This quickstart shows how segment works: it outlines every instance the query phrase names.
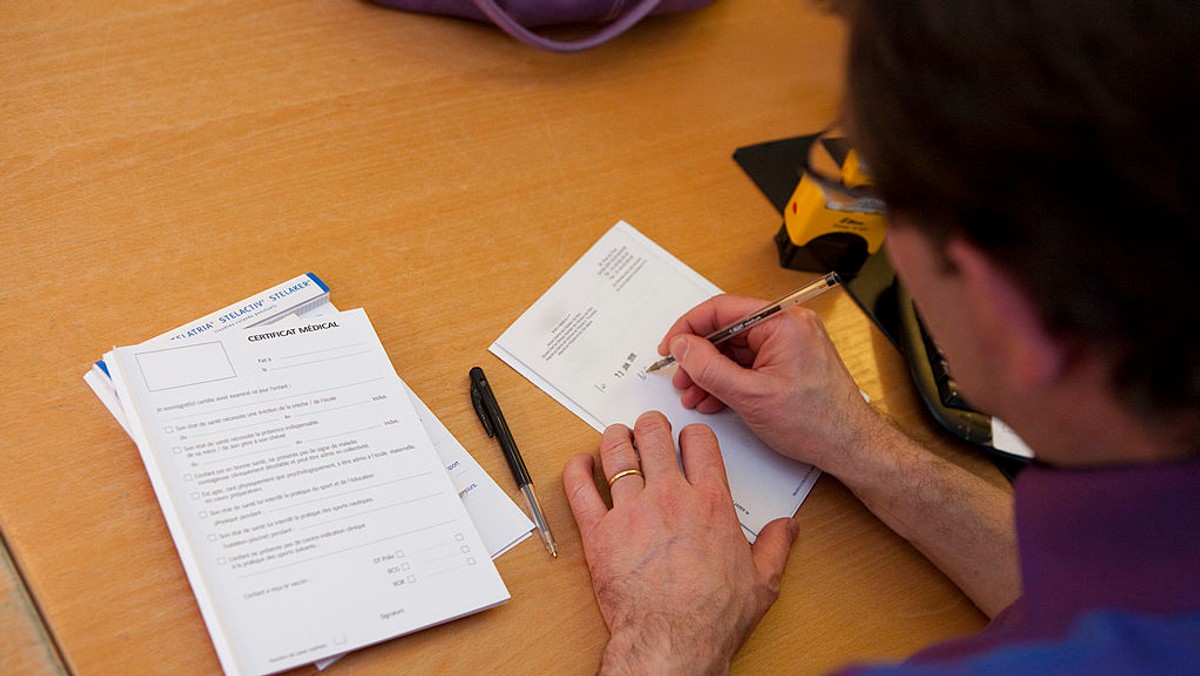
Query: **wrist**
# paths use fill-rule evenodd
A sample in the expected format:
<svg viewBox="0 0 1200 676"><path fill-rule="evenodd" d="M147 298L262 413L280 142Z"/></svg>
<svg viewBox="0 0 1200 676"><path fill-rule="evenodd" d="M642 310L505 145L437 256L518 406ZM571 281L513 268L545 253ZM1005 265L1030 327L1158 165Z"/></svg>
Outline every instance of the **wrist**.
<svg viewBox="0 0 1200 676"><path fill-rule="evenodd" d="M847 424L842 428L848 431L829 455L827 466L822 466L822 470L834 476L855 493L870 492L874 487L888 484L897 469L898 456L912 441L883 415L872 409L868 409L867 413L858 420Z"/></svg>
<svg viewBox="0 0 1200 676"><path fill-rule="evenodd" d="M633 674L691 675L704 674L724 675L728 673L731 655L713 654L717 646L710 643L696 642L692 645L682 645L665 637L656 640L655 633L638 629L614 633L605 647L599 673L606 676Z"/></svg>

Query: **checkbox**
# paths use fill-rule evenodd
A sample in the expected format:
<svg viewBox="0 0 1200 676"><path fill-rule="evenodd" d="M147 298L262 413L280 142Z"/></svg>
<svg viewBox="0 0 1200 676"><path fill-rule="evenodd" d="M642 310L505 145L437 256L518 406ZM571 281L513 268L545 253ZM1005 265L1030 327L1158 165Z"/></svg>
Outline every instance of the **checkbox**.
<svg viewBox="0 0 1200 676"><path fill-rule="evenodd" d="M476 565L476 559L473 557L468 557L467 560L467 564L472 566Z"/></svg>
<svg viewBox="0 0 1200 676"><path fill-rule="evenodd" d="M193 479L193 475L189 473L183 475L184 480L187 481L192 481Z"/></svg>
<svg viewBox="0 0 1200 676"><path fill-rule="evenodd" d="M217 561L218 565L224 565L228 562L227 561L225 557L218 557Z"/></svg>
<svg viewBox="0 0 1200 676"><path fill-rule="evenodd" d="M470 551L470 547L468 545L464 545L460 548L463 553L467 553Z"/></svg>
<svg viewBox="0 0 1200 676"><path fill-rule="evenodd" d="M172 452L177 455L181 454L182 452L182 448L177 446L172 448Z"/></svg>
<svg viewBox="0 0 1200 676"><path fill-rule="evenodd" d="M455 540L458 541L462 541L464 540L464 536L461 532L455 534Z"/></svg>
<svg viewBox="0 0 1200 676"><path fill-rule="evenodd" d="M216 534L208 534L207 537L208 541L213 542L215 542L218 538Z"/></svg>

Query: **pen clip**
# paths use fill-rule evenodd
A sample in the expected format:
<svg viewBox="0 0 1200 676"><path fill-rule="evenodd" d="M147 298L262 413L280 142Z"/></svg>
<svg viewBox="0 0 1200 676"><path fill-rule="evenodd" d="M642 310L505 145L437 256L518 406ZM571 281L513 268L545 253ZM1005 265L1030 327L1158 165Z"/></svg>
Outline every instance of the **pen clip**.
<svg viewBox="0 0 1200 676"><path fill-rule="evenodd" d="M491 420L483 400L485 396L480 381L486 382L482 375L482 371L476 367L471 370L471 380L470 395L473 406L489 438L495 437L495 432ZM475 371L479 371L478 376Z"/></svg>

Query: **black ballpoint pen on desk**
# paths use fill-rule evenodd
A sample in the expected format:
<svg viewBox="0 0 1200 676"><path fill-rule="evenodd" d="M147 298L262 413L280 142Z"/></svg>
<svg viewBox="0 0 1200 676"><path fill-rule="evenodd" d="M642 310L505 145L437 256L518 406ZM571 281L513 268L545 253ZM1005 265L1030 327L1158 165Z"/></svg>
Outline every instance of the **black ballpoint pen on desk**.
<svg viewBox="0 0 1200 676"><path fill-rule="evenodd" d="M556 544L537 497L534 485L488 381L482 369L474 366L470 371L471 387L470 392L473 405L489 437L495 437L499 443L512 473L529 506L533 519L546 548L553 557L557 558L557 549Z"/></svg>
<svg viewBox="0 0 1200 676"><path fill-rule="evenodd" d="M841 279L836 272L831 272L774 302L765 306L752 314L706 336L711 343L718 344L735 336L771 317L779 315L782 311L811 299L841 283ZM652 372L675 363L674 356L669 356L649 366L645 371Z"/></svg>

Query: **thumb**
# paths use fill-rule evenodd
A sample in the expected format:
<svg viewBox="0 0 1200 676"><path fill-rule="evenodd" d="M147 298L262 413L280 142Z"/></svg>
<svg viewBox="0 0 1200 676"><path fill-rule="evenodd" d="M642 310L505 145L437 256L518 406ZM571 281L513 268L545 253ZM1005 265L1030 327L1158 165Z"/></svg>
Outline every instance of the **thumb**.
<svg viewBox="0 0 1200 676"><path fill-rule="evenodd" d="M798 534L798 524L793 518L783 517L772 521L762 528L752 548L752 555L759 573L768 577L770 590L777 595L779 590L782 576L790 553L790 549Z"/></svg>
<svg viewBox="0 0 1200 676"><path fill-rule="evenodd" d="M693 335L679 335L670 342L670 352L680 367L697 386L726 403L738 400L738 394L746 389L744 379L750 374L747 370L723 354L709 340Z"/></svg>

